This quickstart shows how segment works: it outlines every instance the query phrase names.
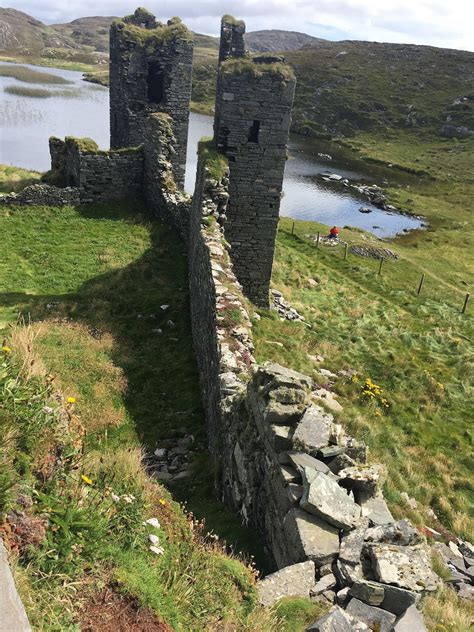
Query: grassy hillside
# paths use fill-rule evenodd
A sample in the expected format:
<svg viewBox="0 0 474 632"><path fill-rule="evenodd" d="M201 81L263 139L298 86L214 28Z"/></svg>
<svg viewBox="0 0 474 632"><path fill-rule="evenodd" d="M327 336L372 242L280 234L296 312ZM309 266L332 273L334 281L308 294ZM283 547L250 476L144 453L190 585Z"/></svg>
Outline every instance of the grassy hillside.
<svg viewBox="0 0 474 632"><path fill-rule="evenodd" d="M290 601L272 613L256 606L255 569L227 551L221 537L247 556L257 548L255 534L244 529L212 497L212 468L203 449L205 437L196 366L192 347L187 296L186 259L182 245L171 229L147 219L136 205L79 208L11 208L0 210L0 228L10 239L0 267L0 329L4 338L0 361L0 532L16 560L15 576L34 629L63 630L89 629L90 624L106 630L111 618L124 629L189 630L266 630L300 631L321 612L321 606L303 602L296 609ZM141 458L166 439L187 433L194 434L196 447L192 451L202 487L194 516L173 500L169 492L144 470ZM14 326L18 312L23 314L24 322ZM148 518L157 518L160 525L144 523Z"/></svg>
<svg viewBox="0 0 474 632"><path fill-rule="evenodd" d="M304 131L334 135L350 136L360 129L381 132L392 129L413 129L438 135L443 125L474 127L474 94L472 90L472 73L474 53L423 46L353 42L326 42L287 54L287 60L294 68L298 80L293 119L295 125Z"/></svg>

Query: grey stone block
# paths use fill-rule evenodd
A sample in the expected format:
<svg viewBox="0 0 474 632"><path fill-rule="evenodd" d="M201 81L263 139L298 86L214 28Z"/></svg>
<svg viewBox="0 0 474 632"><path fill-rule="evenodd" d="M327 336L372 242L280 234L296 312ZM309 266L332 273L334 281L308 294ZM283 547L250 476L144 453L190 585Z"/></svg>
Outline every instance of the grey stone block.
<svg viewBox="0 0 474 632"><path fill-rule="evenodd" d="M421 613L413 604L407 610L397 621L392 629L395 632L428 632Z"/></svg>
<svg viewBox="0 0 474 632"><path fill-rule="evenodd" d="M304 484L304 490L300 505L304 510L322 518L336 527L347 530L352 528L355 524L360 515L360 508L335 481L320 472L316 472L312 479ZM306 468L305 473L309 470L310 476L313 471Z"/></svg>
<svg viewBox="0 0 474 632"><path fill-rule="evenodd" d="M309 597L315 585L315 566L313 561L307 561L286 567L266 577L257 583L258 600L263 606L270 607L280 599L284 597Z"/></svg>
<svg viewBox="0 0 474 632"><path fill-rule="evenodd" d="M391 632L394 622L395 624L396 616L380 608L368 605L353 597L346 608L346 613L365 623L370 629L374 630L376 625L379 632Z"/></svg>
<svg viewBox="0 0 474 632"><path fill-rule="evenodd" d="M293 443L296 449L310 453L315 454L323 447L329 445L331 424L333 420L333 416L325 412L324 409L318 406L313 405L307 408L296 427L293 439Z"/></svg>
<svg viewBox="0 0 474 632"><path fill-rule="evenodd" d="M317 517L309 514L300 509L296 508L290 510L284 519L284 532L286 537L285 544L288 556L292 561L297 562L306 559L310 559L314 561L317 566L321 566L331 561L337 555L339 548L339 537L338 530Z"/></svg>

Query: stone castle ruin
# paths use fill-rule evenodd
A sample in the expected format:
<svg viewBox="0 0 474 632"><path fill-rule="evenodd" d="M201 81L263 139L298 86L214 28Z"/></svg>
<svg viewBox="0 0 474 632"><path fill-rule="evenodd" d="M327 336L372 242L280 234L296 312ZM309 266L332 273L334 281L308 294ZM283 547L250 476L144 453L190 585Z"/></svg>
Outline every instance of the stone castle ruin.
<svg viewBox="0 0 474 632"><path fill-rule="evenodd" d="M394 521L383 497L384 467L369 464L366 445L345 434L342 423L321 406L321 398L311 378L274 364L257 365L253 355L251 303L267 308L295 81L292 71L280 57L250 56L244 46L245 23L226 15L222 19L217 90L213 139L200 142L195 192L192 198L183 192L190 101L193 46L191 33L177 17L162 25L146 10L137 9L133 15L112 23L110 43L110 112L111 150L102 152L91 139L50 139L52 168L48 178L60 186L34 185L7 199L7 203L64 204L108 201L126 197L142 197L153 214L174 226L188 246L190 296L193 336L206 416L209 448L220 462L219 496L248 525L260 531L270 560L278 571L259 583L260 602L269 606L282 596L308 596L335 604L329 614L309 629L347 631L377 629L383 631L426 630L417 606L422 596L436 589L439 581L432 571L423 539L407 520Z"/></svg>

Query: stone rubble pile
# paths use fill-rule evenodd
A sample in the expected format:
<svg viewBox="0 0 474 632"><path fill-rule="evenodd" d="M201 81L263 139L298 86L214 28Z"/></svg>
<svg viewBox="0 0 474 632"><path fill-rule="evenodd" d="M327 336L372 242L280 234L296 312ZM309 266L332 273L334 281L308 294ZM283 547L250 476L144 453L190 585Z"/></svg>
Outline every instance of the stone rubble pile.
<svg viewBox="0 0 474 632"><path fill-rule="evenodd" d="M296 321L304 322L305 320L303 316L298 313L296 309L291 306L283 297L282 293L280 291L273 289L270 290L271 299L271 303L270 307L278 312L280 316L281 320L285 320Z"/></svg>
<svg viewBox="0 0 474 632"><path fill-rule="evenodd" d="M450 574L446 581L446 583L452 586L459 596L470 601L474 601L474 547L471 543L457 539L458 544L451 541L447 545L441 542L437 542L433 547L436 555L442 560Z"/></svg>
<svg viewBox="0 0 474 632"><path fill-rule="evenodd" d="M51 185L38 183L25 187L20 193L12 193L0 197L0 203L3 205L35 205L54 206L75 205L79 204L81 200L80 192L79 188L69 187L62 188Z"/></svg>
<svg viewBox="0 0 474 632"><path fill-rule="evenodd" d="M267 364L256 368L249 390L252 394L247 408L254 408L254 417L264 447L267 466L273 461L274 475L280 470L280 493L286 493L286 503L280 500L284 515L280 514L281 524L273 529L282 531L282 549L276 555L278 565L285 567L260 581L258 587L261 602L269 606L282 597L299 595L336 605L328 615L308 629L314 630L339 630L335 625L344 622L347 630L369 630L378 624L380 631L403 630L398 625L410 608L419 604L422 596L437 589L440 581L431 569L428 549L421 536L408 520L394 521L381 492L386 472L381 465L368 463L366 446L347 435L332 415L312 400L311 379L274 364ZM251 465L240 455L247 477L251 479ZM419 629L423 631L421 614L411 611L410 616L419 619ZM240 488L237 495L242 496L244 492ZM245 450L240 442L239 451ZM275 545L277 536L272 534Z"/></svg>
<svg viewBox="0 0 474 632"><path fill-rule="evenodd" d="M191 474L192 461L198 449L203 449L203 446L198 446L195 442L193 435L186 435L181 438L161 440L153 452L146 455L144 461L148 474L152 476L159 481L166 482L176 481L188 478Z"/></svg>
<svg viewBox="0 0 474 632"><path fill-rule="evenodd" d="M399 260L399 255L389 248L385 248L369 246L354 245L349 247L349 251L354 254L359 256L369 258L380 259Z"/></svg>

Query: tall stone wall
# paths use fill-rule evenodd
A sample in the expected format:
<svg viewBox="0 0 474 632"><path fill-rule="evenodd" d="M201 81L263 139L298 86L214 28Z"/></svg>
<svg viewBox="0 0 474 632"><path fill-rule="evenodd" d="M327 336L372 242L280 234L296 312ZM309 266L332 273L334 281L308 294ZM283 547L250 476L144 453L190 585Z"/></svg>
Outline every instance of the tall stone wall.
<svg viewBox="0 0 474 632"><path fill-rule="evenodd" d="M192 34L176 17L164 25L156 21L153 15L138 8L133 15L113 22L110 31L110 114L111 148L120 148L140 145L144 140L142 135L143 121L150 114L160 112L168 114L172 120L173 132L176 140L175 153L171 160L176 183L181 190L184 185L191 85L193 49Z"/></svg>
<svg viewBox="0 0 474 632"><path fill-rule="evenodd" d="M421 535L407 520L395 521L383 499L384 467L368 464L366 446L345 433L342 425L322 406L312 378L272 363L258 365L253 356L251 309L234 274L222 226L227 215L229 172L217 169L212 151L201 151L190 222L189 247L190 289L193 335L206 411L210 448L220 461L220 494L225 503L241 516L244 523L258 530L266 545L269 560L278 571L258 583L260 602L269 606L281 597L294 595L319 597L325 603L339 603L328 616L331 629L363 630L376 624L387 632L409 612L423 631L422 617L416 608L422 596L437 589L439 582L430 567L428 552Z"/></svg>
<svg viewBox="0 0 474 632"><path fill-rule="evenodd" d="M235 272L244 289L245 294L258 305L267 307L279 211L295 82L291 70L283 64L258 64L249 60L230 60L222 63L219 75L214 139L217 149L229 159L229 193L230 197L225 225L226 238L232 246L231 255Z"/></svg>

